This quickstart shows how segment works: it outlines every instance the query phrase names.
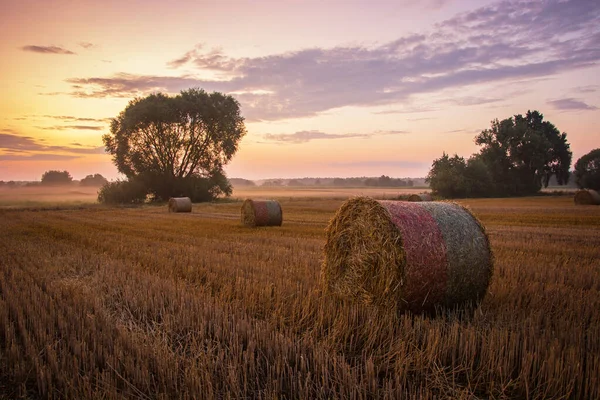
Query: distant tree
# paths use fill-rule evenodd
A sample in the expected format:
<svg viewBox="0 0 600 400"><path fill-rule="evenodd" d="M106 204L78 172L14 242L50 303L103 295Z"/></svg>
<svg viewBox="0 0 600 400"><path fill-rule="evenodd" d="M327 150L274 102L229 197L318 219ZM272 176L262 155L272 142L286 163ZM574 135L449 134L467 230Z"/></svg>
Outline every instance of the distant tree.
<svg viewBox="0 0 600 400"><path fill-rule="evenodd" d="M287 186L304 186L304 183L299 179L291 179L287 181Z"/></svg>
<svg viewBox="0 0 600 400"><path fill-rule="evenodd" d="M466 163L464 159L455 154L453 157L449 157L445 152L443 156L433 161L432 167L427 176L426 180L429 184L434 194L449 198L464 197L467 192L465 182L465 177Z"/></svg>
<svg viewBox="0 0 600 400"><path fill-rule="evenodd" d="M207 197L211 193L230 193L222 167L229 162L237 150L239 142L246 132L243 118L240 114L240 105L233 97L216 92L209 94L199 89L189 89L172 98L160 93L132 100L125 109L111 124L111 133L102 137L107 151L113 156L113 160L119 171L131 181L141 182L154 197L165 200L173 195L182 194L180 190L200 190L200 182L216 184L217 188L205 187L206 191L201 197Z"/></svg>
<svg viewBox="0 0 600 400"><path fill-rule="evenodd" d="M108 180L105 178L100 174L94 174L92 175L88 175L80 181L80 185L85 186L91 186L100 187L108 183Z"/></svg>
<svg viewBox="0 0 600 400"><path fill-rule="evenodd" d="M267 180L263 182L262 186L267 187L276 187L283 186L283 182L280 180L276 179L274 180Z"/></svg>
<svg viewBox="0 0 600 400"><path fill-rule="evenodd" d="M379 184L379 186L396 186L391 184L395 183L394 182L394 180L388 176L386 175L381 175L378 180Z"/></svg>
<svg viewBox="0 0 600 400"><path fill-rule="evenodd" d="M449 198L468 197L480 197L492 195L494 189L492 179L486 165L478 154L467 160L457 155L450 157L445 152L441 158L434 160L432 167L426 179L435 195Z"/></svg>
<svg viewBox="0 0 600 400"><path fill-rule="evenodd" d="M574 168L574 173L577 186L581 188L600 190L600 148L591 151L576 161Z"/></svg>
<svg viewBox="0 0 600 400"><path fill-rule="evenodd" d="M566 138L566 133L561 133L552 123L543 120L543 115L537 111L528 111L525 116L519 115L500 121L494 120L490 129L486 129L476 136L475 143L481 146L480 159L487 167L498 193L519 195L535 193L548 184L550 177L555 175L560 185L568 183L572 154Z"/></svg>
<svg viewBox="0 0 600 400"><path fill-rule="evenodd" d="M246 186L250 187L257 186L255 182L251 180L240 178L230 178L228 180L233 187L239 187Z"/></svg>
<svg viewBox="0 0 600 400"><path fill-rule="evenodd" d="M72 183L73 178L68 171L61 171L51 170L44 173L41 178L41 183L44 185L63 185Z"/></svg>

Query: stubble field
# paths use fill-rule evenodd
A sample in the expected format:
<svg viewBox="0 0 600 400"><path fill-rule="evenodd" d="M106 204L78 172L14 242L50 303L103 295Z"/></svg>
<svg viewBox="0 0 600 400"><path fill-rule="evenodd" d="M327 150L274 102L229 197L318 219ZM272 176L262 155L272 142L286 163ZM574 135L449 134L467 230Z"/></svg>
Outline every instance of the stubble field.
<svg viewBox="0 0 600 400"><path fill-rule="evenodd" d="M574 206L570 196L462 201L479 217L488 231L496 261L489 293L473 316L456 312L437 317L400 315L336 299L322 292L319 277L326 224L348 194L331 197L280 196L285 219L282 227L252 229L241 226L239 216L240 202L195 204L191 214L169 214L165 207L117 208L66 206L49 208L0 208L0 398L206 399L415 398L600 398L600 206Z"/></svg>

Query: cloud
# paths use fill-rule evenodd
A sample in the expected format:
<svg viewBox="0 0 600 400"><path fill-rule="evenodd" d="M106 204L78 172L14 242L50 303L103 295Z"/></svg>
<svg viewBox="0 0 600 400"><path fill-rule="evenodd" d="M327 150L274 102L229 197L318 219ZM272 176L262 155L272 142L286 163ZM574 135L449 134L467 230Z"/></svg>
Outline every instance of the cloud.
<svg viewBox="0 0 600 400"><path fill-rule="evenodd" d="M71 55L75 55L76 53L58 46L45 46L31 45L21 47L22 51L26 51L44 54L56 54Z"/></svg>
<svg viewBox="0 0 600 400"><path fill-rule="evenodd" d="M453 0L430 0L426 2L425 3L426 7L434 9L440 9L442 8L452 1Z"/></svg>
<svg viewBox="0 0 600 400"><path fill-rule="evenodd" d="M548 104L552 105L555 109L560 110L571 111L592 110L596 110L599 108L594 106L589 105L582 101L577 99L571 98L563 98L565 99L560 99L547 101Z"/></svg>
<svg viewBox="0 0 600 400"><path fill-rule="evenodd" d="M94 118L84 117L66 116L48 115L44 115L41 117L52 119L56 119L61 120L67 122L110 122L111 118Z"/></svg>
<svg viewBox="0 0 600 400"><path fill-rule="evenodd" d="M336 134L330 134L315 130L311 130L309 131L299 131L292 134L265 134L264 138L269 141L282 143L299 144L308 142L312 140L335 139L362 138L369 138L375 136L404 134L408 132L404 131L375 131L371 133L358 133Z"/></svg>
<svg viewBox="0 0 600 400"><path fill-rule="evenodd" d="M191 51L186 53L181 57L177 59L168 62L167 65L171 68L178 68L187 63L191 60L193 55L193 51Z"/></svg>
<svg viewBox="0 0 600 400"><path fill-rule="evenodd" d="M111 118L100 118L78 117L72 116L50 115L23 115L23 116L12 118L13 120L24 121L36 121L38 122L44 120L58 120L69 123L82 122L110 123ZM40 129L46 129L45 127Z"/></svg>
<svg viewBox="0 0 600 400"><path fill-rule="evenodd" d="M338 167L382 167L405 168L417 168L430 167L430 162L423 162L391 160L371 160L369 161L345 162L328 163L327 166Z"/></svg>
<svg viewBox="0 0 600 400"><path fill-rule="evenodd" d="M71 160L75 159L80 158L80 156L72 155L54 154L50 154L43 153L39 154L28 154L24 155L12 154L0 154L0 161L52 161Z"/></svg>
<svg viewBox="0 0 600 400"><path fill-rule="evenodd" d="M447 20L420 34L404 36L384 44L369 46L352 45L329 48L311 48L259 57L229 57L220 49L205 50L200 45L167 64L174 68L184 65L194 66L200 75L170 76L149 76L122 73L106 77L80 77L67 80L74 86L69 95L82 98L122 97L129 98L158 91L173 93L192 87L201 87L208 91L233 92L242 105L242 113L249 120L276 120L314 116L331 109L347 106L390 106L409 101L416 95L459 89L480 84L496 84L505 87L514 82L543 78L569 71L600 65L600 7L597 2L584 0L556 1L499 1ZM465 97L462 102L466 105L483 99ZM404 113L403 108L379 113ZM207 70L217 75L210 79L204 77ZM483 102L496 102L495 97ZM405 112L418 112L409 108Z"/></svg>
<svg viewBox="0 0 600 400"><path fill-rule="evenodd" d="M30 136L23 136L10 129L0 129L0 150L10 154L1 155L3 160L28 159L34 159L38 160L43 159L54 159L77 158L84 155L97 154L104 154L104 147L88 147L78 146L77 147L48 145L44 139L37 139ZM71 153L65 155L61 153Z"/></svg>
<svg viewBox="0 0 600 400"><path fill-rule="evenodd" d="M82 98L102 98L106 97L129 98L153 92L161 91L171 93L175 93L193 86L199 86L200 81L192 78L182 77L168 77L144 76L123 73L117 74L110 78L77 78L67 79L66 81L74 85L77 89L70 93L72 96ZM87 88L87 90L81 90L81 86ZM65 94L63 93L52 93L53 94ZM205 87L210 85L200 85ZM44 94L50 95L51 93Z"/></svg>
<svg viewBox="0 0 600 400"><path fill-rule="evenodd" d="M86 49L91 49L96 47L98 46L94 44L89 42L79 42L78 45L83 48Z"/></svg>
<svg viewBox="0 0 600 400"><path fill-rule="evenodd" d="M417 121L428 120L437 119L433 117L423 117L421 118L409 118L406 120L410 121L414 121L412 122Z"/></svg>
<svg viewBox="0 0 600 400"><path fill-rule="evenodd" d="M452 134L455 133L474 134L479 134L481 131L481 129L464 128L462 129L458 129L445 131L442 133L448 133Z"/></svg>
<svg viewBox="0 0 600 400"><path fill-rule="evenodd" d="M43 127L37 126L36 128L44 130L93 130L97 131L107 129L104 127L99 126L79 125L56 125L54 126Z"/></svg>
<svg viewBox="0 0 600 400"><path fill-rule="evenodd" d="M373 114L383 115L392 114L409 114L427 112L436 111L440 109L429 106L409 106L402 109L385 110L381 111L373 112Z"/></svg>
<svg viewBox="0 0 600 400"><path fill-rule="evenodd" d="M473 96L467 96L469 97L456 98L451 100L451 102L457 105L463 106L467 106L480 105L499 102L503 100L499 98L484 98Z"/></svg>
<svg viewBox="0 0 600 400"><path fill-rule="evenodd" d="M595 93L600 87L600 85L586 85L588 86L583 86L577 87L573 89L575 92L582 93Z"/></svg>

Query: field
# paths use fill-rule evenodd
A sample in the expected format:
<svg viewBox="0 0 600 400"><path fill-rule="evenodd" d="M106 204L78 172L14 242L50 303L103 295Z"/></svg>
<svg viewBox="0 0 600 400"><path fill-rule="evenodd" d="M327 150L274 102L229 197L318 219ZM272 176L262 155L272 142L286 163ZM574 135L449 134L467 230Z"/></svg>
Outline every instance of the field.
<svg viewBox="0 0 600 400"><path fill-rule="evenodd" d="M223 398L308 399L463 398L592 399L600 397L600 206L573 206L572 196L541 196L536 198L461 200L479 217L489 233L496 264L490 291L474 315L453 311L437 317L404 315L338 300L322 292L319 276L326 224L349 193L345 191L319 194L266 192L255 189L236 196L278 196L283 207L283 227L249 229L240 225L240 201L195 205L191 214L168 214L166 207L112 208L51 200L53 207L14 205L0 194L0 334L0 399L25 398L164 399ZM389 198L396 194L389 191L368 193Z"/></svg>

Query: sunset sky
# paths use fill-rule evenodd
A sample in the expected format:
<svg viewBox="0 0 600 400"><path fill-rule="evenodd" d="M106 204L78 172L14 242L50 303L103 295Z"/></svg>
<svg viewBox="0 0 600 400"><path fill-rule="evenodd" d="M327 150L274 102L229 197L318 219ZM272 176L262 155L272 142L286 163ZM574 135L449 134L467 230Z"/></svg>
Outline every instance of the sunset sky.
<svg viewBox="0 0 600 400"><path fill-rule="evenodd" d="M109 123L133 98L155 92L174 93L193 87L230 94L239 100L248 131L227 171L229 177L266 178L378 176L384 174L394 177L425 177L434 159L446 152L467 157L478 150L472 138L493 121L536 109L568 136L574 161L600 144L600 0L546 1L402 0L261 1L63 0L5 0L0 4L0 180L39 180L46 170L68 170L76 180L97 172L112 180L119 175L105 151L100 137L109 131Z"/></svg>

